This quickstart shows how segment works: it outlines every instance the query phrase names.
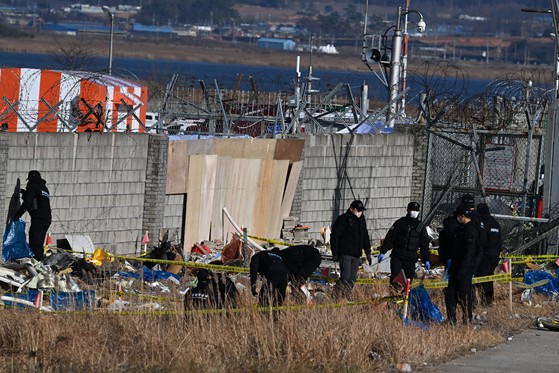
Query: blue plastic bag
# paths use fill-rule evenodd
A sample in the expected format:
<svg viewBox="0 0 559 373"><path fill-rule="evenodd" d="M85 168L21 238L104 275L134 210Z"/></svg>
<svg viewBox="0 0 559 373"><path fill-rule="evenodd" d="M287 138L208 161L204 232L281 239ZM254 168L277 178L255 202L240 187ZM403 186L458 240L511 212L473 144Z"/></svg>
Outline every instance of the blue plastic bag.
<svg viewBox="0 0 559 373"><path fill-rule="evenodd" d="M410 291L409 297L410 317L414 320L428 322L443 323L444 318L438 306L432 302L426 290L423 285L420 285Z"/></svg>
<svg viewBox="0 0 559 373"><path fill-rule="evenodd" d="M12 221L8 224L4 233L3 239L2 256L2 260L6 262L9 261L14 261L21 258L29 257L33 257L33 252L31 251L26 239L25 228L25 222L19 218L18 220Z"/></svg>
<svg viewBox="0 0 559 373"><path fill-rule="evenodd" d="M50 299L52 308L56 311L79 310L84 310L91 309L95 307L95 290L84 290L77 292L54 292L50 294Z"/></svg>
<svg viewBox="0 0 559 373"><path fill-rule="evenodd" d="M532 284L542 280L547 280L548 278L549 282L543 285L538 286L534 288L535 292L551 295L552 292L556 292L559 290L556 285L556 280L553 275L544 271L527 271L524 276L524 283L528 284Z"/></svg>

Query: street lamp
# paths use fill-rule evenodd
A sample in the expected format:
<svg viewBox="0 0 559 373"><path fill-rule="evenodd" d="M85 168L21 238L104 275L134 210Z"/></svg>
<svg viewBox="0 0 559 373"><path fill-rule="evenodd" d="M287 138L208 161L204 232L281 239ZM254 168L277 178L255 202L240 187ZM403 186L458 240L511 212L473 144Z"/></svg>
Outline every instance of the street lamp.
<svg viewBox="0 0 559 373"><path fill-rule="evenodd" d="M108 73L110 75L112 75L112 65L113 47L114 25L114 14L110 9L108 6L102 6L102 8L103 12L107 13L109 17L110 21L110 37L109 52Z"/></svg>
<svg viewBox="0 0 559 373"><path fill-rule="evenodd" d="M419 11L409 9L403 12L401 7L398 7L397 20L392 41L391 62L391 71L389 83L389 109L387 113L387 127L392 128L394 127L396 114L398 107L398 99L400 88L401 67L402 51L402 38L401 17L413 13L417 14L420 18L417 24L417 31L421 33L426 31L426 25L424 21L423 16Z"/></svg>

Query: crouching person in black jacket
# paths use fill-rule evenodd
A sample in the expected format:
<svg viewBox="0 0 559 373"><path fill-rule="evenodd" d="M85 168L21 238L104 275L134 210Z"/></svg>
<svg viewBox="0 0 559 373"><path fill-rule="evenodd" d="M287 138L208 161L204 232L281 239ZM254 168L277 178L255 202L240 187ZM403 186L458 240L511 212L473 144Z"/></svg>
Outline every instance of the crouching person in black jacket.
<svg viewBox="0 0 559 373"><path fill-rule="evenodd" d="M270 251L262 251L253 255L250 262L250 275L251 289L253 296L259 296L259 303L260 307L279 306L283 304L285 298L289 271L282 259L279 255ZM264 277L260 291L257 290L257 278L259 274Z"/></svg>
<svg viewBox="0 0 559 373"><path fill-rule="evenodd" d="M295 294L300 298L304 296L307 297L307 302L310 302L310 294L307 289L305 284L314 271L320 266L322 259L320 252L314 247L310 245L294 245L281 250L277 248L272 249L272 253L278 254L282 259L289 271L289 275L288 279L295 290Z"/></svg>

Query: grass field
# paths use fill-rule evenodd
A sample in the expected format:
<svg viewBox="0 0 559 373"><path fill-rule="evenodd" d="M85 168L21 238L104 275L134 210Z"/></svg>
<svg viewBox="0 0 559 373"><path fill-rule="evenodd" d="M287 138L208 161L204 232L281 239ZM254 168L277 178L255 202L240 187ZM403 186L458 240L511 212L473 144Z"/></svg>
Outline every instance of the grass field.
<svg viewBox="0 0 559 373"><path fill-rule="evenodd" d="M532 324L536 315L552 316L557 308L552 304L545 304L545 298L538 298L539 307L529 307L519 303L520 291L515 289L513 311L508 310L508 285L496 285L497 301L495 306L475 311L482 314L482 321L469 325L450 326L441 324L431 325L426 329L413 326L404 326L398 314L400 306L392 302L373 302L363 305L340 304L335 307L309 306L299 310L282 310L276 320L267 314L251 309L255 299L247 293L241 293L244 311L236 313L183 314L182 309L182 297L177 295L168 302L165 313L150 312L116 313L99 310L81 313L42 313L9 309L0 310L0 371L67 372L196 372L346 372L397 371L398 364L407 363L416 371L468 353L471 348L482 350L504 342L508 336ZM386 285L359 285L354 292L355 300L364 300L386 295ZM441 289L431 291L432 298L445 315ZM371 352L378 354L381 358L371 359Z"/></svg>

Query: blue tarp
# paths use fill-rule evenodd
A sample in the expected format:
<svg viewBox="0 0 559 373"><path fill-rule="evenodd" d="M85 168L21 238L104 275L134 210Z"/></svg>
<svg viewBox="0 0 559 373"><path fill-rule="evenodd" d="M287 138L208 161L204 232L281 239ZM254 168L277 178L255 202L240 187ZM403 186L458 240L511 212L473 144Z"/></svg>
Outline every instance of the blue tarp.
<svg viewBox="0 0 559 373"><path fill-rule="evenodd" d="M555 278L552 274L544 271L529 271L525 273L524 278L524 282L527 284L532 284L542 280L550 279L548 283L534 288L535 292L546 294L551 296L553 292L559 292L559 269L557 269Z"/></svg>
<svg viewBox="0 0 559 373"><path fill-rule="evenodd" d="M175 278L176 280L180 280L180 276L169 272L156 270L152 270L145 266L143 268L143 279L146 281L156 281L164 279L168 279L171 277ZM140 278L140 272L133 273L131 272L124 272L120 271L122 272L118 272L118 275L122 277L130 277L138 279Z"/></svg>

